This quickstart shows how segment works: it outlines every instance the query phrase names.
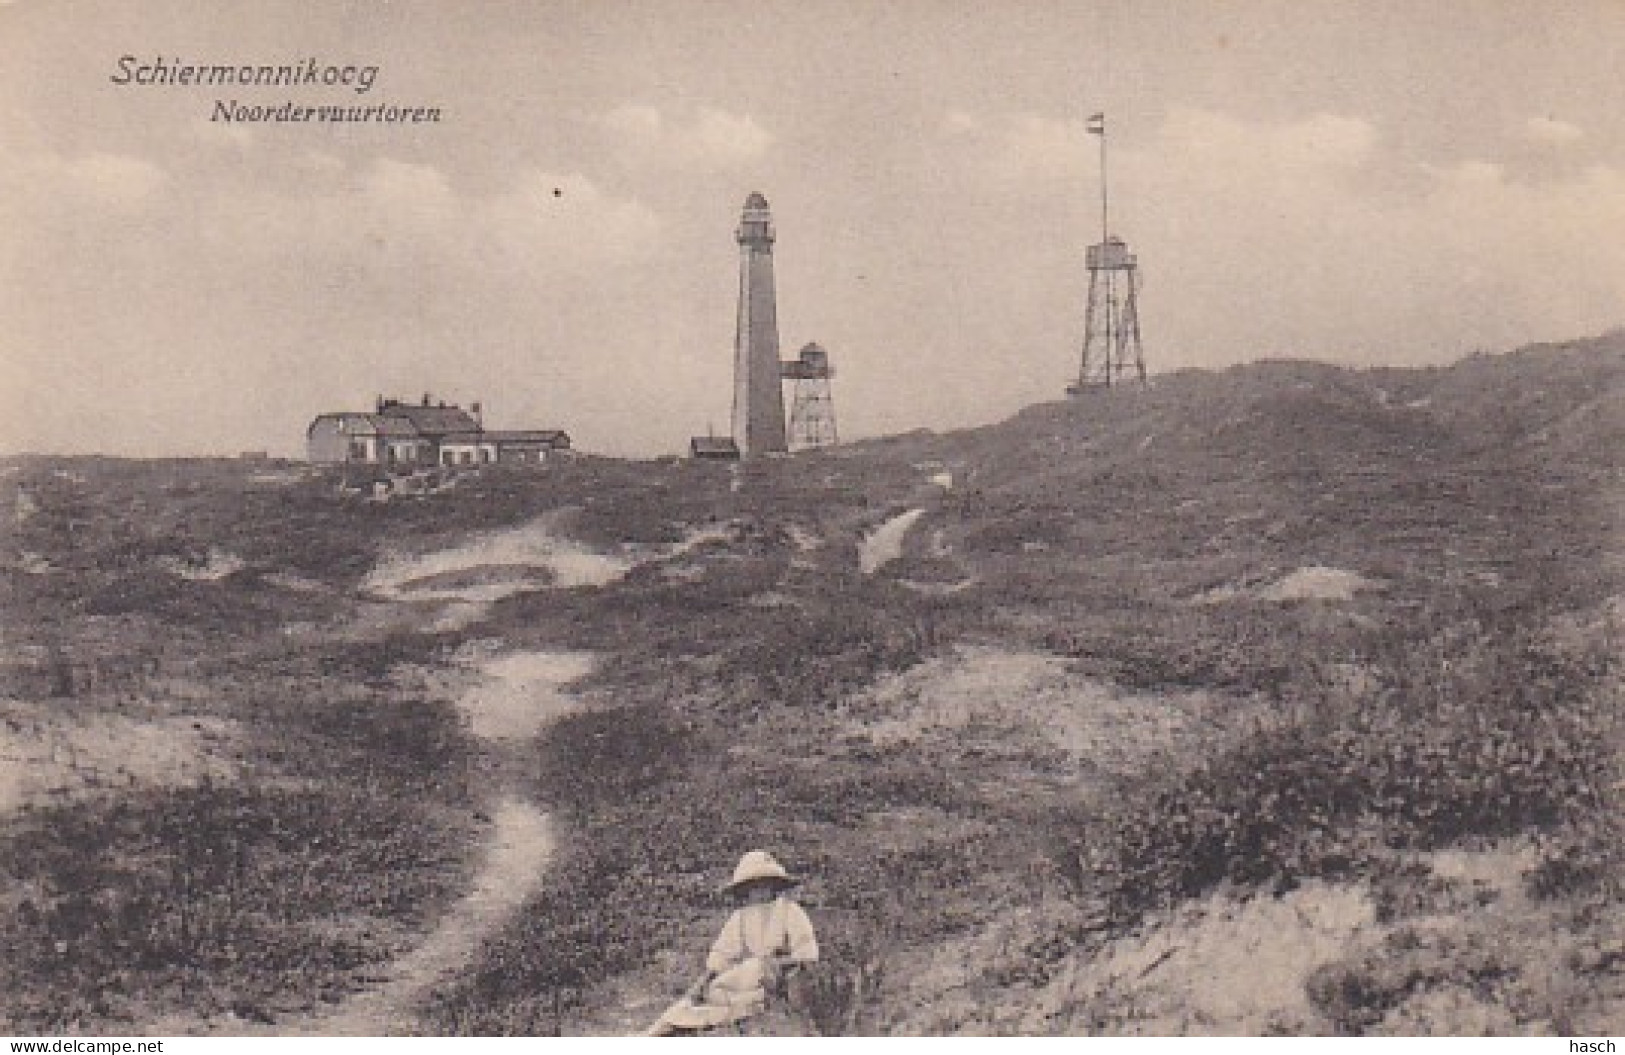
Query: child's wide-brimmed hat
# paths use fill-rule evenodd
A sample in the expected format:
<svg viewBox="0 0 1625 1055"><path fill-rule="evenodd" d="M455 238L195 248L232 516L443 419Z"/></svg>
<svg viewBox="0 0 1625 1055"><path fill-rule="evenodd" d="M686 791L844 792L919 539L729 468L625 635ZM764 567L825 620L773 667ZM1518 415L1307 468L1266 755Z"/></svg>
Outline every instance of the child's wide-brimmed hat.
<svg viewBox="0 0 1625 1055"><path fill-rule="evenodd" d="M797 882L770 853L759 850L753 850L744 854L735 869L731 880L722 888L723 892L731 892L752 883L763 882L783 888L794 886Z"/></svg>

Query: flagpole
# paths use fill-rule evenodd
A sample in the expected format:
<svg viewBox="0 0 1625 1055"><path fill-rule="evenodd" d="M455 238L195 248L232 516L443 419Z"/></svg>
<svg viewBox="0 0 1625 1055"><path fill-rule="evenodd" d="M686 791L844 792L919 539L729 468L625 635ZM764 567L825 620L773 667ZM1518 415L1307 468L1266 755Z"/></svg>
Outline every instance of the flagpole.
<svg viewBox="0 0 1625 1055"><path fill-rule="evenodd" d="M1104 246L1109 236L1109 198L1107 169L1106 116L1104 112L1097 112L1089 117L1085 127L1086 133L1100 136L1100 175L1102 232L1101 245Z"/></svg>
<svg viewBox="0 0 1625 1055"><path fill-rule="evenodd" d="M1107 137L1104 119L1102 114L1099 133L1100 143L1101 187L1102 205L1102 252L1109 236L1109 228L1107 160Z"/></svg>
<svg viewBox="0 0 1625 1055"><path fill-rule="evenodd" d="M1113 347L1116 327L1114 259L1108 246L1109 232L1109 204L1106 120L1104 111L1091 116L1088 131L1099 136L1100 143L1101 237L1098 252L1098 259L1105 273L1106 299L1104 332L1105 366L1103 380L1108 385L1112 383Z"/></svg>

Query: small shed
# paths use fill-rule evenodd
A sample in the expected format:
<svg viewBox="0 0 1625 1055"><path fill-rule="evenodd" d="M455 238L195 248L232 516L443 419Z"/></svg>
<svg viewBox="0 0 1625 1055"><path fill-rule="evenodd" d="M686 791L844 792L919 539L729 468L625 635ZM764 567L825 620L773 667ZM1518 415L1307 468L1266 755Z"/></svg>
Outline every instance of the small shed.
<svg viewBox="0 0 1625 1055"><path fill-rule="evenodd" d="M695 459L704 460L737 461L740 457L740 451L733 437L708 436L692 437L690 443L690 456Z"/></svg>
<svg viewBox="0 0 1625 1055"><path fill-rule="evenodd" d="M562 430L488 430L480 434L483 441L494 445L496 462L503 464L534 465L544 463L557 452L568 451L571 447L571 440L568 434Z"/></svg>

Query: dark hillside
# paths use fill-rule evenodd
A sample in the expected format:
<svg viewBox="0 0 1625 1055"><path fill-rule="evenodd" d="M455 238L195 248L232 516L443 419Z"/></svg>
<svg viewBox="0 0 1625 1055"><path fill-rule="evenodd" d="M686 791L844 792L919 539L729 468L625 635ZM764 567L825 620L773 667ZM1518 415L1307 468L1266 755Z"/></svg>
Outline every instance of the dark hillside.
<svg viewBox="0 0 1625 1055"><path fill-rule="evenodd" d="M1407 903L1391 922L1395 942L1444 924L1426 915L1453 899L1429 886L1434 854L1503 853L1501 839L1544 839L1529 887L1607 901L1618 893L1596 877L1620 857L1604 784L1572 773L1617 766L1617 674L1601 644L1607 600L1620 594L1614 460L1553 458L1524 438L1586 409L1617 377L1618 353L1604 340L1580 349L1428 371L1357 371L1282 361L1164 378L1151 388L1036 406L999 425L945 434L915 433L755 466L737 501L779 544L719 547L698 580L629 579L580 609L538 597L513 603L530 633L580 646L607 632L647 643L605 675L648 706L631 716L627 735L669 740L675 772L645 782L647 759L599 754L606 770L553 788L594 841L568 864L570 889L595 889L588 923L577 895L545 901L441 1012L462 1030L547 1022L524 994L548 983L581 990L587 1022L615 1021L616 1000L648 1000L649 961L703 942L705 863L751 842L776 840L816 867L821 918L853 923L831 936L842 957L872 956L865 928L893 935L889 982L860 1005L836 1004L875 1032L1133 1030L1133 991L1118 1005L1050 991L1107 950L1157 941L1159 912L1214 896L1288 898L1307 883ZM1124 752L1166 750L1106 790L1018 736L1066 736L1100 701L1056 703L1055 656L1067 661L1065 678L1133 694L1104 737ZM1406 1000L1363 952L1291 987L1305 1007L1293 1029L1371 1031ZM1566 967L1549 977L1517 974L1524 1029L1614 1013L1615 986ZM848 539L909 508L921 511L898 560L867 577L854 574ZM1507 425L1496 390L1546 369L1565 381ZM1182 720L1161 709L1190 692L1217 701L1203 746L1179 740ZM1418 994L1478 983L1482 962L1439 952ZM790 520L820 525L825 547L799 554L771 529ZM895 712L897 678L944 727ZM539 950L557 938L576 950L565 983ZM1475 950L1484 921L1469 912L1449 922ZM1538 932L1561 907L1530 909L1515 926ZM1581 963L1614 935L1591 927L1579 941ZM1555 976L1587 995L1553 1012ZM1395 870L1414 879L1368 894L1366 885ZM900 722L923 721L901 742L875 739ZM631 861L662 879L618 879ZM887 825L895 816L920 825L906 838ZM1136 714L1169 736L1146 738ZM1045 901L1065 890L1072 910ZM948 993L976 991L972 1008Z"/></svg>
<svg viewBox="0 0 1625 1055"><path fill-rule="evenodd" d="M1273 360L1041 405L983 429L905 434L740 466L577 457L536 469L465 472L429 493L374 500L364 480L293 463L28 457L0 463L0 745L20 766L0 773L0 943L10 948L0 1020L19 1028L109 1030L173 1020L183 1032L322 1031L325 1013L388 996L392 1029L470 1033L632 1030L682 988L720 918L715 886L742 849L769 845L797 870L829 955L800 996L803 1021L824 1032L1466 1032L1602 1033L1621 1022L1621 626L1625 334L1412 371ZM489 879L503 820L535 816L527 867Z"/></svg>
<svg viewBox="0 0 1625 1055"><path fill-rule="evenodd" d="M1449 426L1479 440L1478 449L1489 456L1566 458L1576 456L1594 465L1615 464L1606 450L1593 447L1583 428L1569 433L1567 444L1553 446L1552 441L1564 422L1592 417L1594 407L1598 439L1618 434L1618 396L1625 387L1625 330L1616 330L1591 340L1532 346L1501 356L1474 356L1439 373L1429 410Z"/></svg>

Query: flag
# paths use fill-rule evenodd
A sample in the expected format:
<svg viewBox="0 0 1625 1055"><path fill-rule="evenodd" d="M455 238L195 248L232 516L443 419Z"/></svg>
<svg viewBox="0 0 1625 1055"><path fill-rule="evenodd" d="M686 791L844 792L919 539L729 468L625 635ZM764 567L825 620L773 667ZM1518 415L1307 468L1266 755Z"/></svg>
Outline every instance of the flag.
<svg viewBox="0 0 1625 1055"><path fill-rule="evenodd" d="M1105 135L1105 116L1103 112L1097 112L1088 118L1086 126L1086 132L1090 134Z"/></svg>

